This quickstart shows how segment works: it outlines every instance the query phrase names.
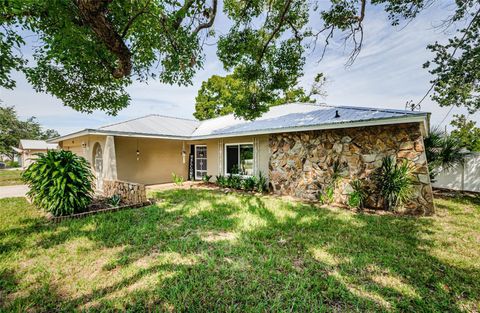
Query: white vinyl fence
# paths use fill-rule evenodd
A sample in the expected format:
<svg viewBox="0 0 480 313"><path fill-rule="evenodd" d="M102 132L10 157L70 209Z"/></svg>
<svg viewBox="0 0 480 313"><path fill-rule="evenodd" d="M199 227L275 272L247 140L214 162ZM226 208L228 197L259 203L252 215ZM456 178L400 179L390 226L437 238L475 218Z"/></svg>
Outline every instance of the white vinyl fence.
<svg viewBox="0 0 480 313"><path fill-rule="evenodd" d="M466 191L480 192L480 153L473 153L467 157L464 166L459 166L442 172L436 177L436 181L432 184L433 187L444 188L453 190Z"/></svg>

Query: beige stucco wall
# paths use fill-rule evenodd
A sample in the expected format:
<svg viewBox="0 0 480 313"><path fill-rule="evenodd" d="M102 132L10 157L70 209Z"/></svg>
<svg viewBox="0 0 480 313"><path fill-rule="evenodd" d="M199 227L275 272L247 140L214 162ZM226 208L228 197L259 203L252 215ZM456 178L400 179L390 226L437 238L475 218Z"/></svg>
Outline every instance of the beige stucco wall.
<svg viewBox="0 0 480 313"><path fill-rule="evenodd" d="M93 156L93 148L95 143L99 143L103 152L105 147L106 136L94 135L88 135L86 136L82 136L67 140L59 142L59 146L64 150L72 151L76 154L85 158L91 163Z"/></svg>
<svg viewBox="0 0 480 313"><path fill-rule="evenodd" d="M115 146L117 162L117 175L119 180L134 182L145 184L152 184L163 183L172 181L172 172L187 179L188 158L186 158L184 165L182 158L182 141L157 139L122 137L115 137ZM137 160L137 141L140 153L139 160Z"/></svg>
<svg viewBox="0 0 480 313"><path fill-rule="evenodd" d="M212 181L214 181L216 175L225 175L224 170L224 164L225 144L242 143L250 143L254 144L255 165L256 175L260 172L266 176L268 176L268 165L270 156L268 139L269 139L268 135L262 135L258 136L249 136L231 137L220 139L213 139L193 141L188 142L191 145L207 145L207 171L208 175L212 175ZM187 154L190 152L190 147L188 147Z"/></svg>
<svg viewBox="0 0 480 313"><path fill-rule="evenodd" d="M270 155L268 143L268 134L259 136L249 136L191 141L185 141L185 163L183 163L182 155L183 141L176 140L122 137L114 136L117 177L120 180L145 184L158 184L172 181L172 172L187 179L188 175L188 163L191 145L199 144L207 146L207 173L212 176L214 181L216 175L224 175L224 145L230 143L254 143L256 168L256 175L261 172L268 177L268 166ZM98 142L101 146L105 157L105 148L106 136L87 135L60 142L59 144L62 149L71 151L85 158L92 164L94 144ZM136 154L137 143L140 154L139 161Z"/></svg>

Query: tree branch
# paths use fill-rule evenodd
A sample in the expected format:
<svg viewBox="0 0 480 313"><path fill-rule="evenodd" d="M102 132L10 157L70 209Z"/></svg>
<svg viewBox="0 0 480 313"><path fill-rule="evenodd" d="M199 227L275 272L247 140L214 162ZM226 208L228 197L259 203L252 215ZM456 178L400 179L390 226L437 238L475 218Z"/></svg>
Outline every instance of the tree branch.
<svg viewBox="0 0 480 313"><path fill-rule="evenodd" d="M217 12L217 10L218 0L213 0L213 2L212 11L208 22L199 24L196 28L193 33L196 34L203 29L205 29L209 28L213 25Z"/></svg>
<svg viewBox="0 0 480 313"><path fill-rule="evenodd" d="M172 25L173 29L177 30L180 26L183 20L186 15L186 13L194 3L194 0L186 0L183 6L175 13L176 17L176 18Z"/></svg>
<svg viewBox="0 0 480 313"><path fill-rule="evenodd" d="M136 18L137 19L140 15L145 14L150 3L150 0L149 0L145 5L143 8L130 18L120 36L124 39L129 29L132 25Z"/></svg>
<svg viewBox="0 0 480 313"><path fill-rule="evenodd" d="M129 76L132 69L131 52L124 42L122 37L117 32L111 23L106 17L108 6L113 0L103 0L99 1L91 0L76 0L76 4L83 22L90 27L100 41L105 44L108 50L116 56L118 61L117 67L112 70L112 76L117 79Z"/></svg>
<svg viewBox="0 0 480 313"><path fill-rule="evenodd" d="M283 25L286 15L290 7L292 0L287 0L287 2L282 13L280 17L280 20L277 26L271 34L269 38L265 44L258 59L258 62L260 62L264 55L270 43L279 31Z"/></svg>

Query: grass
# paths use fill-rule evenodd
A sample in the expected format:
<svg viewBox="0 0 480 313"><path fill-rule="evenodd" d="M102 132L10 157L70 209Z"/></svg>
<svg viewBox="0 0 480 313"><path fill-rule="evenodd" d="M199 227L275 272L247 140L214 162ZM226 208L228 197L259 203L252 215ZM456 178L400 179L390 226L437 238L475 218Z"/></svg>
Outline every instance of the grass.
<svg viewBox="0 0 480 313"><path fill-rule="evenodd" d="M20 170L0 170L0 186L20 185L25 183L21 180L21 175L22 171Z"/></svg>
<svg viewBox="0 0 480 313"><path fill-rule="evenodd" d="M342 209L324 209L267 196L263 197L240 194L226 194L204 190L173 190L156 193L158 204L145 208L122 211L54 224L46 224L40 213L21 198L4 199L0 201L0 311L38 311L43 312L81 310L100 311L231 311L401 311L476 312L480 307L480 203L462 198L436 200L437 214L433 217L418 218L383 215L358 214Z"/></svg>

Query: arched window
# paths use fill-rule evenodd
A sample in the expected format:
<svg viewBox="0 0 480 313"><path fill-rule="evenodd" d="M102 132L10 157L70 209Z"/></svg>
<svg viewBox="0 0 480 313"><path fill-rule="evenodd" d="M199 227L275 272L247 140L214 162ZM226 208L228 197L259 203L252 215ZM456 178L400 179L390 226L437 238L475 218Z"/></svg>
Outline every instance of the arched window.
<svg viewBox="0 0 480 313"><path fill-rule="evenodd" d="M97 174L101 174L103 170L103 154L102 149L99 143L97 143L99 142L95 143L93 151L93 165L94 169Z"/></svg>

